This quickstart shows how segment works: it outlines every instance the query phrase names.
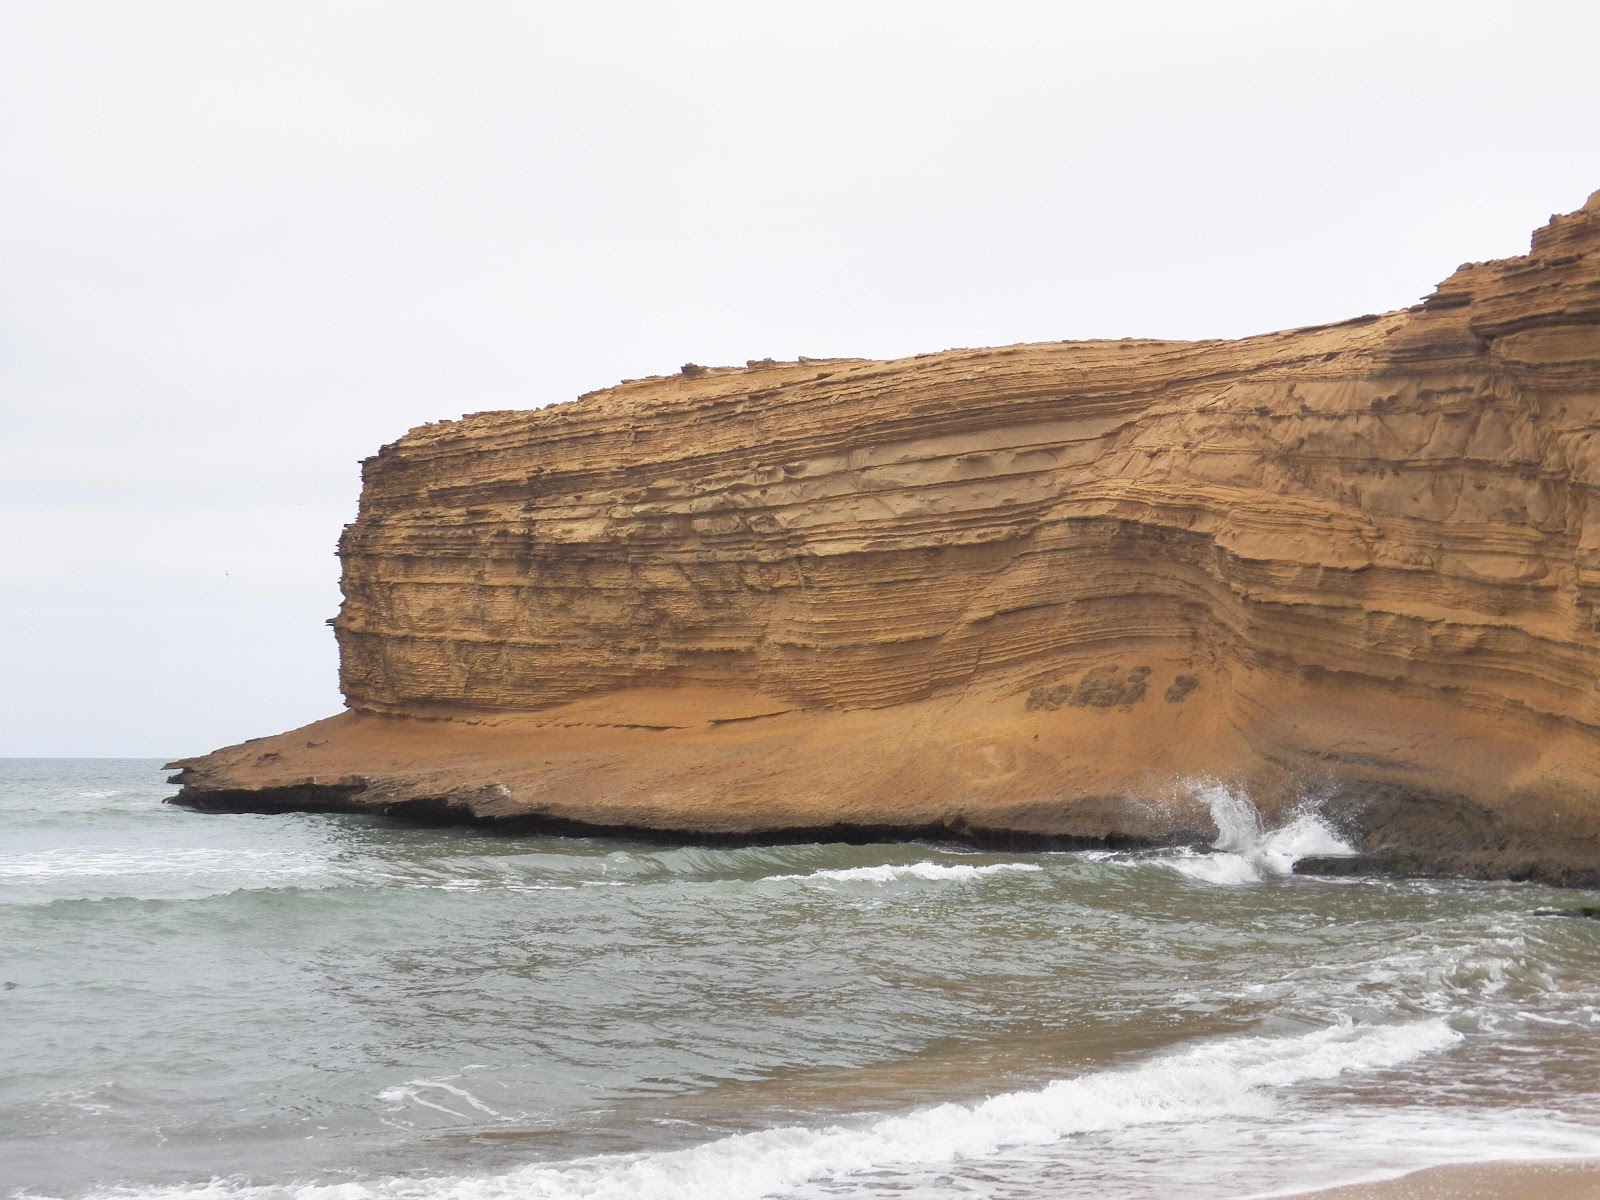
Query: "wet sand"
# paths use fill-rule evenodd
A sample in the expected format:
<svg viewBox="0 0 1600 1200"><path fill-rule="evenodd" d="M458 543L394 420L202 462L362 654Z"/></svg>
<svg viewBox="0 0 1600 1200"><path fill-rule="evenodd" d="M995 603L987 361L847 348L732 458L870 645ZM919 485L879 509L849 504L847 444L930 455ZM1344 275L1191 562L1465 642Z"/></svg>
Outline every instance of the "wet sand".
<svg viewBox="0 0 1600 1200"><path fill-rule="evenodd" d="M1297 1195L1324 1200L1600 1200L1600 1160L1515 1162L1449 1165L1423 1170L1394 1179L1372 1183L1341 1186Z"/></svg>

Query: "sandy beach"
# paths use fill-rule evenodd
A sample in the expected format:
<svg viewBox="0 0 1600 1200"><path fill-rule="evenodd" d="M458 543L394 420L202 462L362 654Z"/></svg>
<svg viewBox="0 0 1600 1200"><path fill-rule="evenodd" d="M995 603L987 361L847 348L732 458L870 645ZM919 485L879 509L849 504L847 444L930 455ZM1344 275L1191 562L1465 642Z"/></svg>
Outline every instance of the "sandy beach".
<svg viewBox="0 0 1600 1200"><path fill-rule="evenodd" d="M1457 1164L1427 1169L1385 1181L1342 1186L1295 1194L1325 1200L1589 1200L1600 1197L1600 1160L1583 1160Z"/></svg>

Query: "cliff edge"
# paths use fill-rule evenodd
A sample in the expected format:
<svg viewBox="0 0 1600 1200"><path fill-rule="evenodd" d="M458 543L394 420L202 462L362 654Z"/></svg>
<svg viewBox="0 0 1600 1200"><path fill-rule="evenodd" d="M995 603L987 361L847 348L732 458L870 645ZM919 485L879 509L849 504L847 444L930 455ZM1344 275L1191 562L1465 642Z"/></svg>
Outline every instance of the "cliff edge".
<svg viewBox="0 0 1600 1200"><path fill-rule="evenodd" d="M340 540L345 601L335 622L347 712L306 728L179 762L180 803L213 809L362 808L553 830L622 830L692 838L931 835L1076 844L1208 839L1212 830L1191 780L1237 782L1269 810L1316 798L1378 863L1409 869L1600 883L1600 192L1585 207L1536 231L1528 256L1463 266L1413 309L1235 341L1107 341L951 351L895 361L767 361L632 382L539 411L482 413L413 430L365 462L359 515Z"/></svg>

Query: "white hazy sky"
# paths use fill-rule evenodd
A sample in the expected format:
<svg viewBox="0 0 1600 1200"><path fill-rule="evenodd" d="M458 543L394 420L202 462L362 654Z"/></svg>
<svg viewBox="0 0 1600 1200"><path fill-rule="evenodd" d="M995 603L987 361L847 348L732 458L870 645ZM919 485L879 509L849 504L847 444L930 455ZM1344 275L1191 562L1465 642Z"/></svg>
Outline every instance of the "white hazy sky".
<svg viewBox="0 0 1600 1200"><path fill-rule="evenodd" d="M770 355L898 355L958 346L1102 336L1234 336L1406 306L1463 261L1523 253L1532 228L1600 188L1600 4L1581 2L1104 2L508 3L0 0L0 755L183 755L336 712L336 535L356 510L358 460L414 425L479 409L541 406L628 377Z"/></svg>

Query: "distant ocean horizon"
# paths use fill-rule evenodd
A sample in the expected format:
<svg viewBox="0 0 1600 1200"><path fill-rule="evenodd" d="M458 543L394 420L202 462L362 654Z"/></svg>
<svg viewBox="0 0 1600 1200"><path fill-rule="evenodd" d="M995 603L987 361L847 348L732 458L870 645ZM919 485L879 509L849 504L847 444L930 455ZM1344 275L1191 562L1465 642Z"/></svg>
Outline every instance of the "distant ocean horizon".
<svg viewBox="0 0 1600 1200"><path fill-rule="evenodd" d="M74 1200L509 1200L516 1197L1171 1197L1213 1200L1375 1178L1437 1163L1600 1156L1600 923L1541 914L1598 899L1524 884L1294 877L1295 858L1346 849L1312 809L1267 830L1245 795L1218 785L1207 797L1223 834L1218 853L988 853L929 843L722 848L504 836L345 814L203 815L173 807L160 758L0 758L0 997L8 1046L0 1058L0 1196Z"/></svg>

